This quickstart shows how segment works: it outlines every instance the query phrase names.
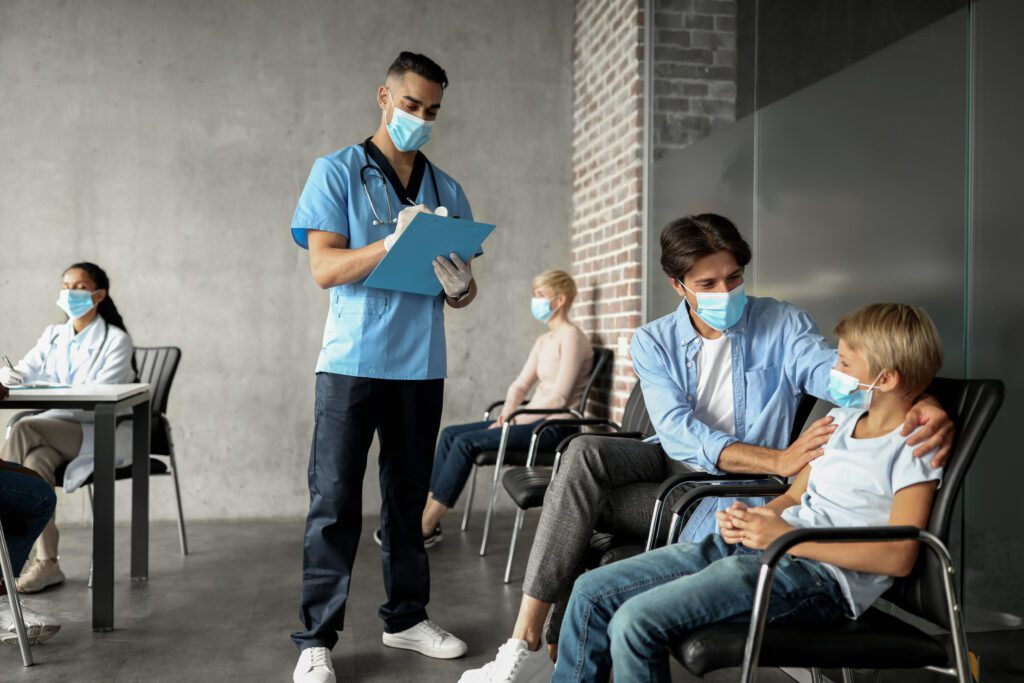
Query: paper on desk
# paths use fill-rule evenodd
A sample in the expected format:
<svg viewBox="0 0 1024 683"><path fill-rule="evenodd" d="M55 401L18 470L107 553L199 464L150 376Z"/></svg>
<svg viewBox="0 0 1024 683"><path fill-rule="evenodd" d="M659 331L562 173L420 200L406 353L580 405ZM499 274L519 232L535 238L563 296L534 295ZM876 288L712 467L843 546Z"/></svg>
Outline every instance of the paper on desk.
<svg viewBox="0 0 1024 683"><path fill-rule="evenodd" d="M41 381L32 382L9 387L7 388L12 391L34 389L47 389L45 388L59 389L70 388L70 385L64 384Z"/></svg>

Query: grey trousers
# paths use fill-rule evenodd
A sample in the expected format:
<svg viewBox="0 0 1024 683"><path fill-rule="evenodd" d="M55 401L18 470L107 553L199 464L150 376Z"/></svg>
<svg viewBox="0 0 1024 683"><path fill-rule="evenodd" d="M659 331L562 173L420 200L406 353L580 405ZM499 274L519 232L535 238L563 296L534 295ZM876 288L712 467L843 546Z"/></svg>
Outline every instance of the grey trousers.
<svg viewBox="0 0 1024 683"><path fill-rule="evenodd" d="M661 482L678 473L692 471L691 467L668 457L659 445L618 438L582 437L573 441L562 457L561 465L546 493L538 528L529 558L523 585L524 594L542 601L555 604L545 634L548 644L556 643L566 602L576 578L583 572L582 561L593 532L597 530L634 538L642 545L648 534L655 494ZM662 533L667 535L668 524L662 519Z"/></svg>

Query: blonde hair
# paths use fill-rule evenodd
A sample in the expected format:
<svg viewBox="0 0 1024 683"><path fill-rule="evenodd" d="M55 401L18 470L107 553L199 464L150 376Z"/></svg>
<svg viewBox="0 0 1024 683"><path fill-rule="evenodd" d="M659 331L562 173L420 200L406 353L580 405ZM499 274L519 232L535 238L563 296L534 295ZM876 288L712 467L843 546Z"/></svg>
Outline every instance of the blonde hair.
<svg viewBox="0 0 1024 683"><path fill-rule="evenodd" d="M577 288L574 279L567 272L560 270L548 270L535 277L532 284L532 289L545 288L551 289L555 296L562 295L566 298L565 309L567 310L571 307L577 294Z"/></svg>
<svg viewBox="0 0 1024 683"><path fill-rule="evenodd" d="M875 375L887 369L894 369L899 373L901 393L915 398L930 384L943 362L942 342L934 323L922 309L904 304L871 304L857 309L843 317L833 332L852 349L863 355L868 362L870 374Z"/></svg>

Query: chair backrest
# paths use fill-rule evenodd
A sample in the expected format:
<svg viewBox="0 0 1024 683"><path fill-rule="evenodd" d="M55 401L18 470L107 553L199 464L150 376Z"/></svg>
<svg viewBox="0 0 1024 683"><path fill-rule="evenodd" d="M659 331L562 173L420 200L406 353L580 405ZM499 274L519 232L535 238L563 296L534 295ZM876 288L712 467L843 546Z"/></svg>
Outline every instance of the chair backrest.
<svg viewBox="0 0 1024 683"><path fill-rule="evenodd" d="M593 363L591 371L583 390L578 408L581 415L586 415L587 402L597 379L612 360L613 352L609 349L601 347L594 347Z"/></svg>
<svg viewBox="0 0 1024 683"><path fill-rule="evenodd" d="M647 436L654 436L655 430L646 408L639 380L634 386L627 400L622 419L622 431L639 432Z"/></svg>
<svg viewBox="0 0 1024 683"><path fill-rule="evenodd" d="M967 472L973 461L988 429L995 417L1003 400L1004 384L997 380L964 380L936 378L927 391L941 403L955 425L956 433L952 452L944 467L942 483L936 494L927 530L948 545L950 528L956 503ZM884 597L905 610L945 628L949 627L941 565L932 552L922 546L914 571L909 576L896 580Z"/></svg>
<svg viewBox="0 0 1024 683"><path fill-rule="evenodd" d="M789 443L791 444L797 440L804 428L807 421L817 402L817 398L808 394L802 394L796 410Z"/></svg>
<svg viewBox="0 0 1024 683"><path fill-rule="evenodd" d="M135 347L135 358L138 371L138 381L151 384L152 390L152 397L151 406L153 415L160 415L166 413L167 404L172 383L176 373L181 356L181 350L176 347Z"/></svg>

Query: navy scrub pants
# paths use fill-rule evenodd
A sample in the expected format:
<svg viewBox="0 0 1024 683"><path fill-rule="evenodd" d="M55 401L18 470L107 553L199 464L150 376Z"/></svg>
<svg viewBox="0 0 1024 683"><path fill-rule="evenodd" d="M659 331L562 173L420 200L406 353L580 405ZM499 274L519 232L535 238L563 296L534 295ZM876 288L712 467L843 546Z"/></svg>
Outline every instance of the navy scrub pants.
<svg viewBox="0 0 1024 683"><path fill-rule="evenodd" d="M368 453L375 431L380 445L381 526L383 575L388 600L378 611L388 633L400 632L427 618L426 605L429 600L429 567L421 531L421 517L428 491L434 447L439 429L443 397L443 380L388 380L361 378L320 372L316 376L315 423L308 473L310 504L305 533L300 617L305 629L291 635L299 650L317 646L333 648L342 629L353 565L361 531L362 513L361 491Z"/></svg>

